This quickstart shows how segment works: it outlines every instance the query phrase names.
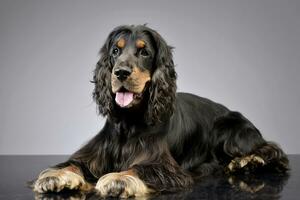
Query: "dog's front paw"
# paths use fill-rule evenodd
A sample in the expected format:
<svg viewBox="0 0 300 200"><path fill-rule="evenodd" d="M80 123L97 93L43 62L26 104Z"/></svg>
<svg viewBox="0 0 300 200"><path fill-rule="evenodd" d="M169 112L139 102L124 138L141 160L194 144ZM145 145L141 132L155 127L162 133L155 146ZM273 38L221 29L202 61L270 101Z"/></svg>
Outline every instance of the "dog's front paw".
<svg viewBox="0 0 300 200"><path fill-rule="evenodd" d="M239 158L236 158L234 159L228 164L227 169L228 172L232 172L237 171L241 169L255 168L256 167L265 165L265 161L260 157L256 155L253 154L251 155Z"/></svg>
<svg viewBox="0 0 300 200"><path fill-rule="evenodd" d="M82 176L74 172L62 169L47 169L40 174L38 178L35 182L33 186L33 190L36 192L40 193L53 192L58 192L64 189L76 190L77 189L86 189L89 187Z"/></svg>
<svg viewBox="0 0 300 200"><path fill-rule="evenodd" d="M126 198L133 197L145 197L145 196L153 191L146 186L143 181L129 171L125 171L127 172L114 173L110 173L103 176L99 179L97 183L95 188L98 194L102 197L109 197L107 196L114 197Z"/></svg>

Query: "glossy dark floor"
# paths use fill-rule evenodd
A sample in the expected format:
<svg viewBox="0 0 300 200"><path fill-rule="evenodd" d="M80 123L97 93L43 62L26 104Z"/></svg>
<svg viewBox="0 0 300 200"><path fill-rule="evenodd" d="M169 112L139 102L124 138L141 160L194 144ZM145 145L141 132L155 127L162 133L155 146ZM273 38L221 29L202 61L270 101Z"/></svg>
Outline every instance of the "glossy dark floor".
<svg viewBox="0 0 300 200"><path fill-rule="evenodd" d="M244 176L232 176L210 177L204 178L188 191L171 194L158 195L147 199L173 199L171 200L189 199L259 199L265 200L266 199L300 199L300 155L290 155L289 157L292 171L291 169L290 175L266 174L255 176L250 175ZM81 194L77 192L57 194L36 195L26 186L26 182L35 178L41 170L57 163L65 160L68 156L0 156L0 199L41 199L45 200L51 199L55 200L68 199L100 199L100 197L92 193L90 194Z"/></svg>

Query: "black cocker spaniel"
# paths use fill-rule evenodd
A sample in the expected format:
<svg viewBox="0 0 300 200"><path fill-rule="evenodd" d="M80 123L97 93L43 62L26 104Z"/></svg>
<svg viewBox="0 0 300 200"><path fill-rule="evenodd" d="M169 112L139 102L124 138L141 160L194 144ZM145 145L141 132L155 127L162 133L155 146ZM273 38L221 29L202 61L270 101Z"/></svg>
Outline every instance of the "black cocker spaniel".
<svg viewBox="0 0 300 200"><path fill-rule="evenodd" d="M288 168L288 160L284 152L275 144L264 140L258 129L240 113L231 111L224 106L207 99L186 93L176 93L176 74L172 57L172 49L157 32L144 25L136 26L119 26L110 33L100 52L101 56L94 72L93 82L95 86L93 96L102 115L107 117L106 123L101 131L85 145L71 156L67 161L41 172L34 184L34 191L39 193L52 192L58 192L64 189L76 189L86 191L93 189L103 197L113 196L118 197L146 196L152 193L167 191L174 191L191 186L195 180L216 172L235 173L255 173L265 171L286 172Z"/></svg>

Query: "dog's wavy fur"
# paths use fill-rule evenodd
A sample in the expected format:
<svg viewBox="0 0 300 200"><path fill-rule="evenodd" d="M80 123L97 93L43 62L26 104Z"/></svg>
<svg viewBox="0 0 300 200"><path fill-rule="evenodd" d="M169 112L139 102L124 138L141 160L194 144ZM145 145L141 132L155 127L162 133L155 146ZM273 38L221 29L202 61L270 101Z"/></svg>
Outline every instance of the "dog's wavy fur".
<svg viewBox="0 0 300 200"><path fill-rule="evenodd" d="M172 57L172 49L157 32L143 25L137 26L120 26L112 31L100 51L101 57L94 72L93 82L95 86L93 97L98 106L99 113L107 117L106 123L101 131L85 145L71 156L69 160L54 167L56 169L61 169L71 166L77 167L86 181L90 183L95 182L106 173L128 171L135 174L151 191L173 191L191 186L195 179L220 171L232 173L239 171L249 171L253 172L265 170L280 172L288 171L288 159L282 150L275 144L264 140L258 129L240 113L231 111L225 107L210 100L187 93L176 93L176 74ZM132 34L143 32L148 34L156 51L153 64L154 68L151 69L151 80L146 86L141 104L135 109L123 109L116 105L111 87L111 78L113 67L113 63L110 52L115 37L121 33ZM240 167L238 161L248 156L257 157L263 160L261 164L252 159L246 167ZM230 162L236 169L227 169Z"/></svg>

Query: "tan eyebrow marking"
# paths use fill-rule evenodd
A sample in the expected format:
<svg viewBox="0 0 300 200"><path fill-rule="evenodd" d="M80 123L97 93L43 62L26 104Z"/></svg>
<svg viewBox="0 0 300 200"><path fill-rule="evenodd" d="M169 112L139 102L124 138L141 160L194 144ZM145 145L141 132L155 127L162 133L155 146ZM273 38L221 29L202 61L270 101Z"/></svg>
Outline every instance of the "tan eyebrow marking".
<svg viewBox="0 0 300 200"><path fill-rule="evenodd" d="M124 48L126 44L126 42L124 38L120 38L122 39L119 39L117 43L117 47L122 48Z"/></svg>
<svg viewBox="0 0 300 200"><path fill-rule="evenodd" d="M143 40L139 39L136 41L136 47L139 48L144 48L145 46L145 42Z"/></svg>

